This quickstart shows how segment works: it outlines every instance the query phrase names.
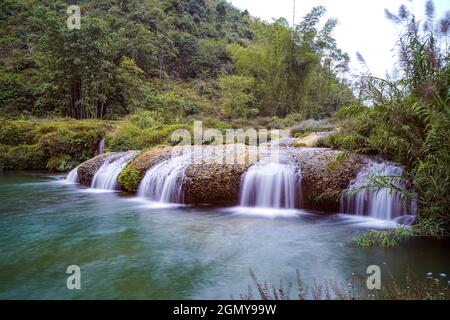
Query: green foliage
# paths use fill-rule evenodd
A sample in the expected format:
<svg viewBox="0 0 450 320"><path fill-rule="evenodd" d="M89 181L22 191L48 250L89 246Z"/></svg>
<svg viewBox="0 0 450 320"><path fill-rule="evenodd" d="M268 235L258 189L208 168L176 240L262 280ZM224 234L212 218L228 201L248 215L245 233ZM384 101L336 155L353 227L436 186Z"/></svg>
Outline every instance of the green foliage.
<svg viewBox="0 0 450 320"><path fill-rule="evenodd" d="M259 111L251 107L255 101L252 91L255 84L255 80L251 77L232 75L230 76L224 76L219 79L219 86L222 92L222 108L225 115L229 117L248 117L256 116Z"/></svg>
<svg viewBox="0 0 450 320"><path fill-rule="evenodd" d="M48 158L38 144L33 145L22 145L10 148L2 157L4 160L4 169L9 170L34 170L45 169Z"/></svg>
<svg viewBox="0 0 450 320"><path fill-rule="evenodd" d="M0 139L3 144L0 144L3 150L1 160L5 169L10 170L40 169L41 170L48 169L54 171L64 171L73 167L74 165L84 161L94 156L97 149L98 143L105 134L109 124L91 121L76 122L78 121L44 121L38 122L18 120L18 121L7 120L1 122L0 131ZM25 164L29 156L29 165Z"/></svg>
<svg viewBox="0 0 450 320"><path fill-rule="evenodd" d="M40 137L39 144L42 150L50 157L54 157L62 155L67 155L79 160L81 162L86 161L94 155L97 148L98 143L104 135L104 132L96 130L88 130L80 132L75 132L63 127L56 130L58 131L48 133Z"/></svg>
<svg viewBox="0 0 450 320"><path fill-rule="evenodd" d="M0 144L3 144L12 146L16 146L24 144L34 144L36 141L36 136L35 132L36 124L28 121L16 121L0 120Z"/></svg>
<svg viewBox="0 0 450 320"><path fill-rule="evenodd" d="M391 230L370 230L366 232L361 232L356 235L352 240L352 244L359 247L368 247L379 246L385 248L389 248L396 247L400 243L404 242L411 238L414 234L414 232L411 228L407 227L398 227L397 229Z"/></svg>
<svg viewBox="0 0 450 320"><path fill-rule="evenodd" d="M162 125L155 122L156 126L152 127L148 127L147 125L152 125L152 121L142 120L149 115L145 112L144 115L140 114L130 117L130 120L122 123L107 137L107 144L110 151L142 150L154 146L161 144L176 144L178 141L171 141L171 136L174 131L180 129L188 130L192 135L193 127L194 126L186 124Z"/></svg>
<svg viewBox="0 0 450 320"><path fill-rule="evenodd" d="M72 169L76 166L71 157L67 155L59 155L48 160L46 167L46 169L51 171L58 172L66 172Z"/></svg>
<svg viewBox="0 0 450 320"><path fill-rule="evenodd" d="M450 202L450 153L449 149L450 125L449 99L450 69L448 47L444 45L447 34L436 32L430 27L423 29L417 26L414 15L406 11L400 17L389 13L388 18L398 24L403 31L398 43L400 54L401 78L397 80L385 80L370 76L362 78L360 89L361 102L367 101L370 106L365 108L361 103L351 105L337 112L336 117L339 121L340 132L322 142L333 147L380 155L390 160L404 164L409 170L409 178L418 196L419 214L417 229L427 235L441 236L450 234L450 216L449 212ZM429 25L436 25L431 15L425 23Z"/></svg>
<svg viewBox="0 0 450 320"><path fill-rule="evenodd" d="M129 166L127 166L121 173L118 178L118 180L119 184L123 190L129 192L134 193L136 192L143 177L140 171L136 169Z"/></svg>
<svg viewBox="0 0 450 320"><path fill-rule="evenodd" d="M214 79L221 73L232 69L232 63L225 46L230 43L239 43L252 38L249 13L242 13L226 1L218 0L205 1L201 0L173 0L95 1L82 1L81 30L69 30L66 25L67 15L67 3L63 1L39 1L9 0L0 4L2 27L0 34L0 115L15 116L26 114L67 116L79 119L94 118L113 118L131 113L138 108L151 108L154 102L164 104L166 97L155 97L154 82L169 83L171 79L186 80L195 78ZM167 90L163 89L158 93L165 94ZM174 113L177 117L183 114Z"/></svg>

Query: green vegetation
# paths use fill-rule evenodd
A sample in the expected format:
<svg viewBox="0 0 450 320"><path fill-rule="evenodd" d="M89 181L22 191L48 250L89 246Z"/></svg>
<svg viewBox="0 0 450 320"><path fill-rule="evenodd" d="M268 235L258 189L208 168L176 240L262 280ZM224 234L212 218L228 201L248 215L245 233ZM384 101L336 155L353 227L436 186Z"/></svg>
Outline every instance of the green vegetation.
<svg viewBox="0 0 450 320"><path fill-rule="evenodd" d="M122 189L128 192L134 193L137 191L139 184L140 183L142 179L142 175L140 171L136 169L129 166L127 166L121 173L118 178L119 185L123 188Z"/></svg>
<svg viewBox="0 0 450 320"><path fill-rule="evenodd" d="M1 167L6 170L39 170L66 171L74 167L78 164L94 156L99 142L114 125L105 122L97 121L85 121L81 122L73 120L33 121L24 121L2 120L0 123L0 135L2 151L0 155L0 159Z"/></svg>
<svg viewBox="0 0 450 320"><path fill-rule="evenodd" d="M366 277L360 277L353 274L347 286L334 279L326 279L319 283L315 279L313 287L305 287L304 283L297 269L296 293L294 299L303 300L446 300L450 299L450 294L449 285L438 278L427 277L426 279L418 279L415 277L407 274L404 279L396 279L392 276L383 282L380 290L367 290ZM257 299L264 300L291 300L293 284L289 283L269 286L266 282L259 281L251 269L250 274L253 281L253 286L249 285L248 293L239 295L242 300L252 300ZM254 292L255 288L258 296L256 299Z"/></svg>
<svg viewBox="0 0 450 320"><path fill-rule="evenodd" d="M69 30L67 26L67 5L66 1L7 0L0 4L2 27L0 35L0 116L7 117L31 116L69 117L80 119L103 119L116 120L140 110L148 110L163 124L181 123L189 119L207 116L220 119L272 116L284 117L291 113L301 114L303 118L328 115L353 99L348 84L339 77L347 70L348 56L337 48L332 33L337 21L329 18L319 30L319 23L325 12L323 7L314 8L295 28L290 28L285 20L268 23L262 22L237 9L225 0L138 0L128 1L106 0L97 1L87 0L75 2L81 9L81 30Z"/></svg>
<svg viewBox="0 0 450 320"><path fill-rule="evenodd" d="M425 236L450 236L450 165L449 139L450 135L450 111L449 104L450 66L448 42L450 17L448 15L438 22L434 20L434 7L432 2L428 0L426 10L426 19L423 26L417 22L414 16L403 5L398 16L386 11L387 17L403 30L398 43L401 73L398 79L379 79L369 75L362 77L360 84L360 101L340 109L335 115L340 131L335 135L320 141L320 144L367 154L374 154L405 165L408 171L407 178L417 194L419 213L417 229ZM364 59L358 56L363 64ZM410 194L404 194L406 199Z"/></svg>
<svg viewBox="0 0 450 320"><path fill-rule="evenodd" d="M223 129L239 127L293 128L293 136L301 137L308 132L337 130L336 134L319 140L318 145L382 157L406 165L408 182L417 195L419 211L417 230L427 236L448 236L450 232L450 154L449 150L450 124L449 91L450 78L449 49L449 15L436 22L432 0L427 2L426 19L421 23L402 5L397 16L387 11L386 15L399 29L398 51L400 56L398 76L384 80L371 76L369 70L352 84L348 79L349 56L340 50L332 34L337 22L333 17L324 21L325 7L315 7L292 27L283 18L267 23L242 12L224 0L119 0L77 1L82 13L80 30L69 30L66 25L67 3L63 1L7 0L0 3L0 118L0 141L0 167L7 169L43 169L64 171L93 156L100 139L105 137L107 151L141 150L162 144L175 144L170 139L172 132L178 129L192 130L193 120L202 120L205 127ZM358 54L359 61L365 66L364 58ZM62 116L78 120L59 120ZM332 116L332 120L317 120Z"/></svg>
<svg viewBox="0 0 450 320"><path fill-rule="evenodd" d="M361 232L356 235L352 240L352 244L359 247L370 247L377 246L381 247L386 248L396 247L399 243L404 242L413 237L414 233L413 229L406 227L399 227L392 230L370 230L367 232Z"/></svg>

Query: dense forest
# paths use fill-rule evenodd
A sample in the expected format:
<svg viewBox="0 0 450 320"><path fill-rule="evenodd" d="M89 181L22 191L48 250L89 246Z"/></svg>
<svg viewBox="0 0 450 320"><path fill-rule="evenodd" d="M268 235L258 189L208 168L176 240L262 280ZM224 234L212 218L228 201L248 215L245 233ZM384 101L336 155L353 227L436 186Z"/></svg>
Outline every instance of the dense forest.
<svg viewBox="0 0 450 320"><path fill-rule="evenodd" d="M320 29L318 25L326 10L322 7L314 8L294 29L283 18L270 23L261 21L221 0L132 0L70 1L81 8L81 29L68 30L66 22L68 2L60 1L34 1L8 0L1 3L0 66L0 113L4 116L59 116L80 119L116 119L139 110L148 110L159 120L172 120L197 115L212 115L219 118L253 118L257 116L273 116L284 117L297 112L299 118L328 116L354 98L343 75L348 69L349 56L337 48L332 33L338 21L329 18Z"/></svg>

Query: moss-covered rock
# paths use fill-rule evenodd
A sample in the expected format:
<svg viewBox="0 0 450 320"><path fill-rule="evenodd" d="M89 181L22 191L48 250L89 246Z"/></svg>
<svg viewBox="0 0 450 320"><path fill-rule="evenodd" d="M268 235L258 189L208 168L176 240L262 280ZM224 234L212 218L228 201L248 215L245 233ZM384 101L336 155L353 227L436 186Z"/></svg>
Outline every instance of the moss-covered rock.
<svg viewBox="0 0 450 320"><path fill-rule="evenodd" d="M187 169L183 188L184 196L184 202L188 204L205 204L221 206L228 206L238 204L240 191L240 184L242 173L243 175L248 167L235 164L229 165L210 163L204 163L202 164L192 164Z"/></svg>
<svg viewBox="0 0 450 320"><path fill-rule="evenodd" d="M295 156L295 160L301 169L302 179L302 183L303 207L311 209L338 211L340 199L342 193L348 186L352 179L354 179L361 168L365 163L364 158L358 155L329 149L313 148L307 148L303 149L299 149Z"/></svg>
<svg viewBox="0 0 450 320"><path fill-rule="evenodd" d="M240 192L240 187L241 177L256 160L256 156L251 158L251 149L244 145L237 145L237 147L230 152L225 146L204 146L203 153L207 155L203 157L202 161L192 163L186 169L183 186L183 190L184 202L188 204L204 204L220 206L228 206L238 204ZM228 156L233 156L227 160L234 159L234 163L230 164L218 161L223 159L226 151ZM211 156L211 150L214 150L214 156Z"/></svg>
<svg viewBox="0 0 450 320"><path fill-rule="evenodd" d="M133 193L137 191L138 187L146 172L150 168L156 164L170 157L171 153L171 147L163 146L158 146L143 152L126 166L119 176L118 181L121 188L125 191Z"/></svg>

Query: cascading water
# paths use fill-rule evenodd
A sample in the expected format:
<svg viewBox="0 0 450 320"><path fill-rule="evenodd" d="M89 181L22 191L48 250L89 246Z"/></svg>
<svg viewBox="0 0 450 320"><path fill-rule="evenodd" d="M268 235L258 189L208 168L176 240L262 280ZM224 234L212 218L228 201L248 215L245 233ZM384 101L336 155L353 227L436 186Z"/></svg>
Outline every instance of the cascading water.
<svg viewBox="0 0 450 320"><path fill-rule="evenodd" d="M72 183L74 184L79 182L78 175L78 167L77 167L70 171L70 172L65 179L67 183Z"/></svg>
<svg viewBox="0 0 450 320"><path fill-rule="evenodd" d="M91 184L91 188L95 189L108 190L118 190L119 186L117 180L118 176L125 167L130 160L136 155L136 152L127 152L120 154L119 158L116 154L112 155L109 160L106 161L95 174Z"/></svg>
<svg viewBox="0 0 450 320"><path fill-rule="evenodd" d="M150 168L146 173L138 188L138 196L148 198L154 201L165 203L183 203L182 184L185 170L190 163L190 158L191 154L174 156Z"/></svg>
<svg viewBox="0 0 450 320"><path fill-rule="evenodd" d="M367 167L360 171L356 178L352 181L348 189L341 199L341 212L346 213L364 216L369 216L377 219L407 221L413 219L404 219L415 215L415 204L405 202L401 197L401 193L397 190L390 188L363 188L371 183L370 176L379 177L390 177L389 182L406 191L406 187L401 178L403 174L403 168L399 165L391 163L369 161Z"/></svg>
<svg viewBox="0 0 450 320"><path fill-rule="evenodd" d="M295 168L287 164L271 162L265 163L260 162L252 166L241 178L241 194L240 205L244 207L277 208L277 209L286 208L290 209L295 208L298 194L298 176Z"/></svg>
<svg viewBox="0 0 450 320"><path fill-rule="evenodd" d="M97 155L103 154L105 145L105 138L103 138L99 141L97 151Z"/></svg>

